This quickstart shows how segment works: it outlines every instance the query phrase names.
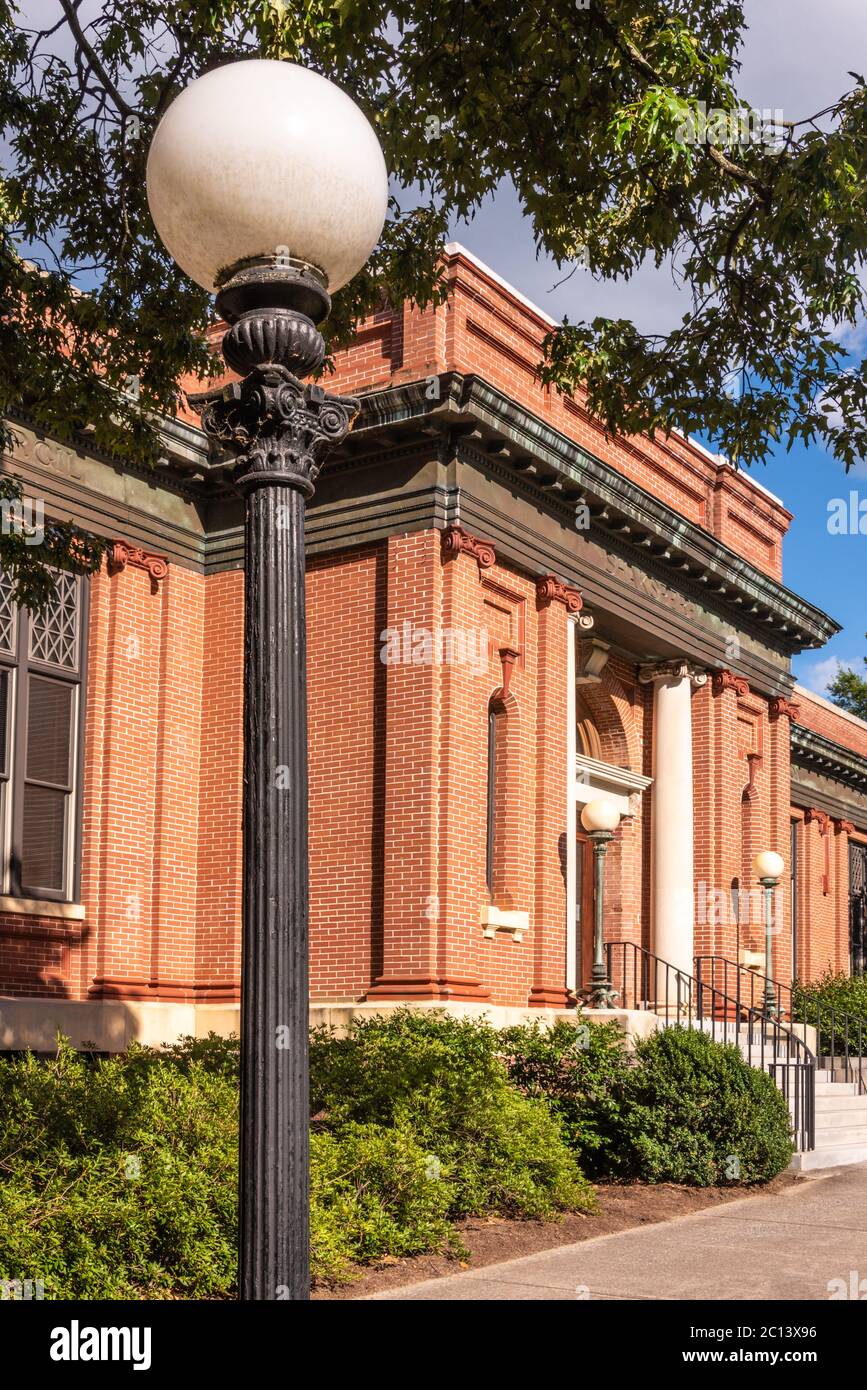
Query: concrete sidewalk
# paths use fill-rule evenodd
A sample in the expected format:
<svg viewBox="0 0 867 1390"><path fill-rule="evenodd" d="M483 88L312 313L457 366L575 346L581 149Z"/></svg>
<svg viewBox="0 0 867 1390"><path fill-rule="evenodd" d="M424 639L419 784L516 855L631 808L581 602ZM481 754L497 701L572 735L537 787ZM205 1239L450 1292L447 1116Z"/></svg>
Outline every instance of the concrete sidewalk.
<svg viewBox="0 0 867 1390"><path fill-rule="evenodd" d="M805 1178L783 1195L754 1197L657 1225L611 1235L371 1296L371 1300L558 1300L669 1300L830 1299L829 1283L837 1279L849 1298L863 1279L861 1294L867 1299L867 1163Z"/></svg>

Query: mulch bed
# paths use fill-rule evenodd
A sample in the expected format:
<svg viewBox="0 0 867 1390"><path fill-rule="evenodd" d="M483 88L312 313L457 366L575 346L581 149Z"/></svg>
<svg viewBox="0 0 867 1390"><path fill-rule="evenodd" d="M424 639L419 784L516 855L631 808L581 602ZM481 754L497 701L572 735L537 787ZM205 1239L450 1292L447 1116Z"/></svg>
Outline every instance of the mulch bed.
<svg viewBox="0 0 867 1390"><path fill-rule="evenodd" d="M661 1222L750 1196L785 1192L804 1179L794 1174L784 1172L767 1184L750 1188L693 1188L668 1184L650 1185L637 1184L596 1186L599 1208L591 1214L567 1214L559 1221L516 1220L501 1218L471 1218L455 1224L461 1240L469 1252L468 1261L443 1255L424 1255L405 1259L389 1258L364 1269L352 1283L331 1289L319 1288L311 1293L314 1300L359 1299L371 1294L504 1261L638 1227Z"/></svg>

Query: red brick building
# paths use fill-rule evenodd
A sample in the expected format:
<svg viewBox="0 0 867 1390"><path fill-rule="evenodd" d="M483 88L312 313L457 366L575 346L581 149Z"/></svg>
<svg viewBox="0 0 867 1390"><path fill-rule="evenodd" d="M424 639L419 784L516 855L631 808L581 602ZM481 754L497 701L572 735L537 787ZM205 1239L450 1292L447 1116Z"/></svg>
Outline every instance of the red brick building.
<svg viewBox="0 0 867 1390"><path fill-rule="evenodd" d="M581 405L539 386L535 371L551 321L459 247L446 250L451 296L440 308L384 311L362 326L356 346L339 356L334 388L363 396L361 421L323 471L308 512L310 808L312 998L316 1018L408 1000L547 1017L570 1007L589 977L592 882L580 806L599 794L614 800L623 814L607 863L605 938L632 940L688 971L695 955L716 954L756 970L766 963L753 854L774 848L787 864L776 898L775 978L862 968L867 924L867 726L792 683L791 656L827 642L837 624L782 584L782 549L791 514L755 481L686 439L610 441ZM22 417L12 468L52 516L71 517L115 542L111 562L92 582L66 581L55 606L37 622L0 597L0 701L6 724L0 817L5 838L0 916L0 1046L50 1046L56 1028L101 1048L237 1026L241 890L242 504L232 492L229 463L211 455L193 417L165 424L165 457L156 473L38 436Z"/></svg>

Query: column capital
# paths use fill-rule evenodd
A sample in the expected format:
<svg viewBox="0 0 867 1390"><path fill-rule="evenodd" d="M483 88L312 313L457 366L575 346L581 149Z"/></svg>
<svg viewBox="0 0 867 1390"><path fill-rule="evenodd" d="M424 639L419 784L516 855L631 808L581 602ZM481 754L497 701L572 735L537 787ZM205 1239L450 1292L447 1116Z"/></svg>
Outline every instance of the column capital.
<svg viewBox="0 0 867 1390"><path fill-rule="evenodd" d="M493 544L474 535L467 531L457 522L445 527L441 534L441 544L442 558L446 560L463 553L469 554L476 559L480 570L490 568L496 564L496 554Z"/></svg>
<svg viewBox="0 0 867 1390"><path fill-rule="evenodd" d="M713 672L712 681L713 694L717 696L730 689L734 690L738 698L744 698L750 695L749 682L744 678L737 675L729 669L722 669Z"/></svg>
<svg viewBox="0 0 867 1390"><path fill-rule="evenodd" d="M800 714L800 705L782 696L775 696L769 702L769 716L770 720L776 720L784 716L795 722Z"/></svg>
<svg viewBox="0 0 867 1390"><path fill-rule="evenodd" d="M820 834L823 836L827 835L831 826L831 817L823 810L814 807L806 810L804 818L806 824L816 823L819 827Z"/></svg>
<svg viewBox="0 0 867 1390"><path fill-rule="evenodd" d="M642 664L639 668L639 683L648 684L662 680L689 680L693 686L701 686L707 683L707 672L685 658L676 658L655 663Z"/></svg>

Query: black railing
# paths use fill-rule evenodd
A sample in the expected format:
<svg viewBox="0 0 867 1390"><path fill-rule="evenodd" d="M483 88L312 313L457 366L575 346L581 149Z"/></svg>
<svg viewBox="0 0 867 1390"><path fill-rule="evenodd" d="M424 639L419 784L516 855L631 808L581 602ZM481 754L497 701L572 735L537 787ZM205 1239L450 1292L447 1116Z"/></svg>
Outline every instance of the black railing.
<svg viewBox="0 0 867 1390"><path fill-rule="evenodd" d="M747 1064L770 1074L787 1102L792 1122L796 1151L801 1152L815 1148L815 1056L805 1040L778 1018L768 1018L762 1006L718 988L712 980L690 975L630 941L616 941L605 944L608 978L618 992L620 1008L653 1011L665 1026L680 1026L707 1034L712 1040L737 1045Z"/></svg>
<svg viewBox="0 0 867 1390"><path fill-rule="evenodd" d="M864 1073L866 1066L867 1029L861 1020L820 1000L811 998L795 989L719 956L695 957L695 973L698 980L704 980L743 1001L747 1007L762 1007L769 982L774 996L777 1017L812 1046L814 1041L807 1031L813 1029L818 1070L829 1074L829 1079L854 1083L858 1095L867 1094Z"/></svg>

